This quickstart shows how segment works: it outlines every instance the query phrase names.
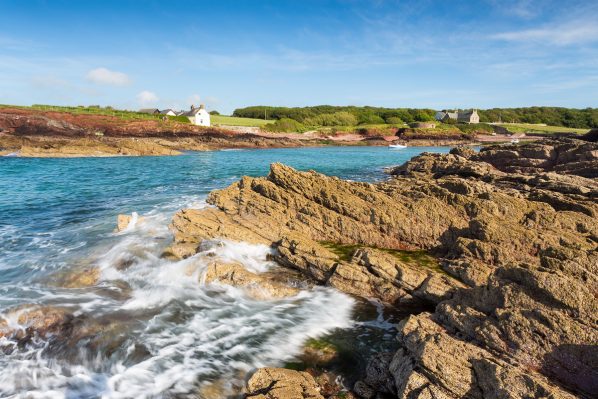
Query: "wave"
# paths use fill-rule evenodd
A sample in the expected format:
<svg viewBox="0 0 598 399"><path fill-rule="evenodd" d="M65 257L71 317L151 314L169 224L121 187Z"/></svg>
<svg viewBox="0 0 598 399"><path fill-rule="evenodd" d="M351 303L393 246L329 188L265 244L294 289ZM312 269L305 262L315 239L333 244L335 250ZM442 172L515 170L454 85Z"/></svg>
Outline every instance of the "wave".
<svg viewBox="0 0 598 399"><path fill-rule="evenodd" d="M170 240L164 213L155 212L141 216L122 233L113 233L114 240L95 247L92 264L100 269L100 282L88 291L60 290L44 293L38 302L74 307L76 316L91 322L89 329L101 326L96 336L72 342L61 337L36 338L24 346L6 337L0 338L0 346L6 355L0 358L0 394L10 397L78 398L87 397L119 398L146 398L193 394L201 397L202 390L215 385L223 392L231 392L242 385L245 374L256 367L281 365L300 353L306 340L327 334L338 328L352 327L353 299L332 289L319 287L302 291L294 297L271 300L255 300L241 289L216 283L202 284L202 275L207 265L215 260L241 263L250 271L260 273L279 266L268 260L271 251L270 247L223 240L215 240L203 243L200 254L180 261L171 261L161 258L160 254ZM105 295L98 289L122 291L120 296Z"/></svg>

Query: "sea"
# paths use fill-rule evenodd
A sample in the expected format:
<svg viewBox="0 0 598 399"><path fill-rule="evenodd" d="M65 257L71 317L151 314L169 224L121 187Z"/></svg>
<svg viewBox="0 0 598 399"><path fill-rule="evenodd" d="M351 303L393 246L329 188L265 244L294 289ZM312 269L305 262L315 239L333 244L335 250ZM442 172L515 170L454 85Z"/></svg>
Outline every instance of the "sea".
<svg viewBox="0 0 598 399"><path fill-rule="evenodd" d="M338 346L347 368L340 368L341 384L351 385L352 372L363 367L369 352L392 349L399 315L389 312L374 300L357 299L327 287L306 287L298 295L284 299L256 300L238 288L213 283L204 285L201 278L207 264L215 258L242 263L247 269L259 273L279 266L270 261L271 247L221 240L207 243L203 253L177 262L160 257L172 240L168 225L174 213L183 208L205 208L207 193L239 180L243 176L266 176L272 162L281 162L300 170L312 170L350 180L374 182L389 178L383 168L401 164L423 152L449 152L449 147L411 147L399 150L362 146L191 152L178 156L46 159L10 157L0 157L0 328L21 329L23 334L0 337L0 398L205 398L226 397L239 392L249 374L258 367L299 365L304 346L311 340L324 340ZM19 314L32 306L67 309L77 330L88 329L85 336L70 336L70 332L24 339L26 326L19 324ZM99 269L99 281L91 287L63 287L64 276L91 268ZM115 232L117 215L136 212L145 222L131 225L124 231Z"/></svg>

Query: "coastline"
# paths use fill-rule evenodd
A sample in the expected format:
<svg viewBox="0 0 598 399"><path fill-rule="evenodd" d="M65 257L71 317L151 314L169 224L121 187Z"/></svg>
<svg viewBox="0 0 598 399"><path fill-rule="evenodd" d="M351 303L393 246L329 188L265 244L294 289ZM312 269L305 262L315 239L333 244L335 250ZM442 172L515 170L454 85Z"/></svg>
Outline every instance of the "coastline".
<svg viewBox="0 0 598 399"><path fill-rule="evenodd" d="M197 181L189 176L183 178L189 194L210 187L205 203L183 201L164 216L133 205L140 213L118 215L114 249L50 276L53 285L78 292L114 287L119 296L109 299L130 305L157 288L171 287L174 298L196 298L200 307L188 309L186 316L203 320L185 330L192 335L181 349L202 347L206 342L201 328L236 327L231 319L201 319L206 292L255 310L244 314L235 307L231 315L243 317L292 303L297 312L270 314L293 331L298 321L307 319L308 340L296 341L288 350L292 358L276 352L259 362L257 370L213 371L216 380L202 380L189 368L200 384L186 389L221 397L236 394L252 397L267 392L271 399L287 399L281 391L307 388L314 398L362 397L412 397L422 391L429 397L486 397L485 392L501 391L506 396L582 398L595 386L574 376L578 369L594 381L595 372L585 353L596 339L595 312L597 209L597 143L567 139L527 144L490 146L477 151L461 145L447 153L421 153L400 166L388 169L389 178L368 182L296 169L277 163L251 178L233 172L216 191L209 175ZM25 330L0 322L0 336L21 341L40 336L61 354L64 348L114 348L113 331L128 337L129 327L113 314L82 313L61 303L23 303L5 310L8 319L18 317ZM160 359L147 343L154 343L150 335L138 340L144 363ZM351 316L359 323L376 323L376 330L330 331L333 326L345 328ZM145 306L126 311L132 321L149 310L163 314L152 298ZM49 162L54 171L67 167L86 175L89 168ZM149 164L185 161L190 159L152 159ZM229 167L226 152L223 161L216 170ZM160 181L159 176L148 172L149 181ZM91 204L104 202L92 195ZM244 335L238 342L241 348L248 337ZM94 179L80 179L95 187ZM242 152L260 159L262 154ZM349 315L352 302L356 311Z"/></svg>
<svg viewBox="0 0 598 399"><path fill-rule="evenodd" d="M396 136L370 136L351 133L334 135L323 135L313 131L304 134L290 133L269 133L253 130L249 132L239 130L213 127L207 128L171 121L125 120L114 117L95 115L79 115L57 112L47 112L9 108L0 108L0 156L59 158L82 157L149 156L166 156L179 155L186 151L204 151L224 149L286 148L328 146L386 146L394 141L401 140ZM444 139L415 138L407 141L407 146L434 146L479 145L490 140L506 142L510 141L510 137L504 136L488 137L471 140L462 138L456 139Z"/></svg>
<svg viewBox="0 0 598 399"><path fill-rule="evenodd" d="M27 136L17 137L4 137L0 134L0 156L28 158L60 158L93 157L148 156L176 156L188 151L209 151L229 149L255 149L278 148L318 147L331 146L371 146L382 147L387 146L388 142L381 140L377 142L351 141L337 140L333 141L312 139L306 140L272 139L263 139L259 137L248 137L238 136L233 140L220 140L213 142L207 142L203 139L196 140L192 139L119 138L97 139L82 138L78 139L65 139L60 137L44 136L31 137ZM416 140L408 143L410 147L445 146L445 147L461 145L476 146L483 144L477 141L467 142L452 140Z"/></svg>

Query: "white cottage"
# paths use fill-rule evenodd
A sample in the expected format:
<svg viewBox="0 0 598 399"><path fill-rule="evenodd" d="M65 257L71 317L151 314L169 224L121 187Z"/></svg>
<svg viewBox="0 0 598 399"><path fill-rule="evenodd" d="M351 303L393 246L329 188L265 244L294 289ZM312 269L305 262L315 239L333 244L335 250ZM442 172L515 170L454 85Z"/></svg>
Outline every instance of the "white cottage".
<svg viewBox="0 0 598 399"><path fill-rule="evenodd" d="M211 126L210 119L210 115L205 108L205 104L201 104L199 108L197 108L193 105L191 105L190 111L182 114L187 117L194 125L203 126Z"/></svg>
<svg viewBox="0 0 598 399"><path fill-rule="evenodd" d="M174 110L170 109L167 109L160 111L160 114L170 116L176 116L177 114Z"/></svg>
<svg viewBox="0 0 598 399"><path fill-rule="evenodd" d="M454 120L460 123L479 123L479 116L477 110L473 109L469 111L458 111L452 112L444 110L436 113L434 118L439 121L446 122L450 120Z"/></svg>

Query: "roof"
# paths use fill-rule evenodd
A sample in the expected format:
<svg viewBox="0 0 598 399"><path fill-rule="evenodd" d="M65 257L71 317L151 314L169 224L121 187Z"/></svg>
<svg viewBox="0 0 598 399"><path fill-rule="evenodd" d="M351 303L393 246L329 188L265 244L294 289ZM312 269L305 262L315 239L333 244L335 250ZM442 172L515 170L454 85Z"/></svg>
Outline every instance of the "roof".
<svg viewBox="0 0 598 399"><path fill-rule="evenodd" d="M476 114L477 116L477 111L475 110L470 110L472 111L468 111L460 112L458 114L458 120L470 120L472 115Z"/></svg>
<svg viewBox="0 0 598 399"><path fill-rule="evenodd" d="M167 109L160 111L160 114L167 114L168 112L172 112L176 114L176 111L175 111L171 109Z"/></svg>
<svg viewBox="0 0 598 399"><path fill-rule="evenodd" d="M470 120L471 116L475 114L476 116L477 114L477 110L451 112L442 110L436 113L436 118L440 120L441 120L448 116L448 118L458 120Z"/></svg>
<svg viewBox="0 0 598 399"><path fill-rule="evenodd" d="M142 113L147 113L150 114L157 113L161 112L157 109L155 108L153 109L141 109L137 112Z"/></svg>
<svg viewBox="0 0 598 399"><path fill-rule="evenodd" d="M187 116L194 116L200 112L201 110L205 110L206 109L199 108L195 108L191 110L186 112L182 113L182 115Z"/></svg>

